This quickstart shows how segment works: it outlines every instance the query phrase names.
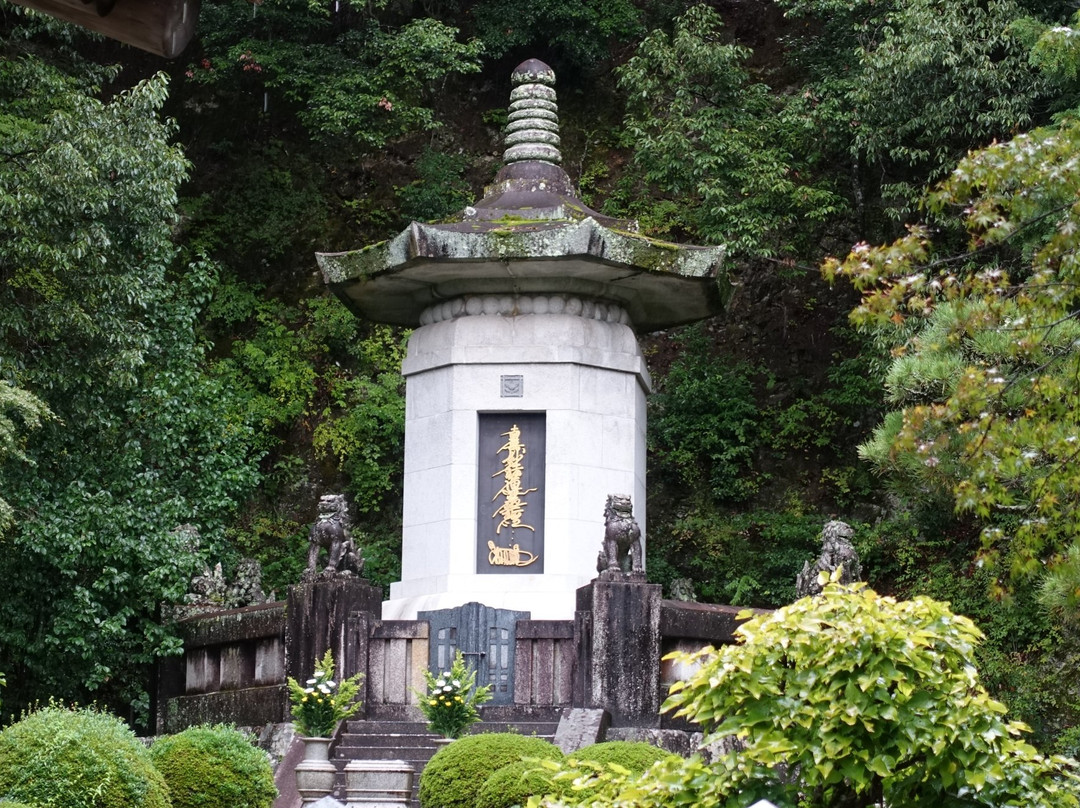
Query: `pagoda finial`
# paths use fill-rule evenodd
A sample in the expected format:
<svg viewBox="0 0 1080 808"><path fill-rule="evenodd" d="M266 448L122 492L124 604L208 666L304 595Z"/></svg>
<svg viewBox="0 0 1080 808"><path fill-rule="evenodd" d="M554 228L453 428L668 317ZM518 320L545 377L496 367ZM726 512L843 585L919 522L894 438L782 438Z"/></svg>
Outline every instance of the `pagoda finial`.
<svg viewBox="0 0 1080 808"><path fill-rule="evenodd" d="M513 70L511 80L514 87L511 93L508 120L506 130L504 160L507 164L525 161L534 161L559 165L561 160L554 72L547 64L535 59L529 59Z"/></svg>

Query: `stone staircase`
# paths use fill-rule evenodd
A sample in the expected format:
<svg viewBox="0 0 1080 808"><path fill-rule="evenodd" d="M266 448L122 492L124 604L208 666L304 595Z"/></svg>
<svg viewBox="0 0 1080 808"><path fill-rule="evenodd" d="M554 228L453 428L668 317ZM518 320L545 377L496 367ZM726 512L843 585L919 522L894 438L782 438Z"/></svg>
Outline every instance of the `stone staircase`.
<svg viewBox="0 0 1080 808"><path fill-rule="evenodd" d="M419 777L424 767L437 750L438 736L427 731L425 722L396 718L390 719L351 720L347 722L333 753L333 759L339 770L338 784L335 789L335 797L344 803L344 768L350 760L402 760L414 767L412 807L418 808ZM484 720L470 727L470 734L498 732L516 732L523 735L532 735L553 741L562 711L558 708L487 707L482 708Z"/></svg>

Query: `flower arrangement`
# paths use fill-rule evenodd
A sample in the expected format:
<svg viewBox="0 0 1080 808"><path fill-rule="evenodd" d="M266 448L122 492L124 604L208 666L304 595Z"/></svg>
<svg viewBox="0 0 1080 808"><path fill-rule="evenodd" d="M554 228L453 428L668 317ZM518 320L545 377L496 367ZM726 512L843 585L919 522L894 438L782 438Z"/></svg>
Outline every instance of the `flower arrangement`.
<svg viewBox="0 0 1080 808"><path fill-rule="evenodd" d="M427 693L417 693L420 698L419 706L428 722L427 730L452 739L459 738L469 726L481 719L477 707L493 698L490 686L475 687L476 673L466 667L462 653L458 651L449 670L436 675L425 670Z"/></svg>
<svg viewBox="0 0 1080 808"><path fill-rule="evenodd" d="M355 714L361 706L358 696L362 674L357 674L339 683L334 682L335 668L332 652L328 650L316 667L313 675L303 687L292 677L288 678L292 716L298 732L306 737L330 737L337 723Z"/></svg>

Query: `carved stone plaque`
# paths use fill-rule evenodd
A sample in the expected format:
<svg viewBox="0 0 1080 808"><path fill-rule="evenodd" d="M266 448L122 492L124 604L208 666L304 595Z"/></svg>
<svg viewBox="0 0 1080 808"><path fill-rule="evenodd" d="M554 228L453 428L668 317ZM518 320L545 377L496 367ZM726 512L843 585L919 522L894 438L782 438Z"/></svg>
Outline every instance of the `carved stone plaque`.
<svg viewBox="0 0 1080 808"><path fill-rule="evenodd" d="M479 431L477 539L477 572L483 574L543 573L546 438L546 416L542 413L496 413L479 415Z"/></svg>

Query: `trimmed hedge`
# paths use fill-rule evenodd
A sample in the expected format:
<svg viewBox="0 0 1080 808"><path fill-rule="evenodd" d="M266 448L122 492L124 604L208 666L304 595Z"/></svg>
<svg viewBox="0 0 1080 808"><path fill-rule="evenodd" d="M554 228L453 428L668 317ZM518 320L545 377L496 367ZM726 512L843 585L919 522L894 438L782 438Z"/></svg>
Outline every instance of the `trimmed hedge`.
<svg viewBox="0 0 1080 808"><path fill-rule="evenodd" d="M51 703L0 731L0 798L40 806L62 806L66 808L171 808L165 780L153 765L148 751L123 722L111 715L87 708L70 708Z"/></svg>
<svg viewBox="0 0 1080 808"><path fill-rule="evenodd" d="M460 738L441 749L424 768L420 781L419 797L421 808L475 808L478 793L491 775L504 766L529 758L560 760L564 757L558 748L543 739L510 733L489 733Z"/></svg>
<svg viewBox="0 0 1080 808"><path fill-rule="evenodd" d="M530 796L549 794L560 795L569 790L568 785L562 781L556 783L550 778L556 773L542 768L537 762L519 761L501 767L489 776L477 794L475 804L476 808L513 808L513 806L524 806Z"/></svg>
<svg viewBox="0 0 1080 808"><path fill-rule="evenodd" d="M579 802L595 793L597 787L574 790L572 779L552 780L556 772L544 769L539 763L520 761L502 767L491 774L478 793L475 808L511 808L525 805L530 796L550 794L569 803ZM640 774L657 762L673 754L643 742L611 741L592 745L572 753L569 758L576 761L594 764L602 768L616 763L635 774Z"/></svg>
<svg viewBox="0 0 1080 808"><path fill-rule="evenodd" d="M150 750L151 758L163 776L170 790L173 808L271 808L278 794L269 760L264 752L253 745L247 735L228 725L193 727L155 742Z"/></svg>
<svg viewBox="0 0 1080 808"><path fill-rule="evenodd" d="M573 753L570 757L605 765L613 763L626 768L635 774L640 774L657 762L672 756L672 753L644 742L624 741L608 741L587 746Z"/></svg>

